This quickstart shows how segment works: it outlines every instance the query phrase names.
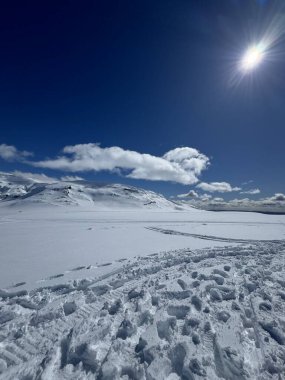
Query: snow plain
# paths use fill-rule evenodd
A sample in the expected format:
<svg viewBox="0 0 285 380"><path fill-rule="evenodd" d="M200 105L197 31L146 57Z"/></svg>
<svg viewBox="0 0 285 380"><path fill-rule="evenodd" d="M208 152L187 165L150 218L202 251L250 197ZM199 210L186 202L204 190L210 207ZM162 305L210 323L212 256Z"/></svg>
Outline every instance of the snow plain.
<svg viewBox="0 0 285 380"><path fill-rule="evenodd" d="M145 379L150 380L203 379L282 379L285 374L285 216L250 213L201 211L193 209L179 210L166 207L148 209L143 207L138 208L94 207L67 205L56 206L48 204L9 201L0 203L0 248L1 252L0 285L0 379L49 379Z"/></svg>
<svg viewBox="0 0 285 380"><path fill-rule="evenodd" d="M217 213L192 209L188 211L127 209L101 210L73 207L61 207L33 204L12 206L1 203L0 208L0 241L1 257L0 284L1 288L22 282L30 289L35 287L39 281L62 274L67 274L70 280L73 274L72 269L82 266L90 266L97 272L102 273L105 263L115 263L121 259L137 257L159 252L185 248L193 249L224 245L228 243L227 238L254 240L272 240L285 238L285 217L250 213L239 213L233 212ZM204 235L225 238L225 241L201 239L195 235ZM76 273L76 277L86 275L86 273ZM170 234L162 232L170 229Z"/></svg>

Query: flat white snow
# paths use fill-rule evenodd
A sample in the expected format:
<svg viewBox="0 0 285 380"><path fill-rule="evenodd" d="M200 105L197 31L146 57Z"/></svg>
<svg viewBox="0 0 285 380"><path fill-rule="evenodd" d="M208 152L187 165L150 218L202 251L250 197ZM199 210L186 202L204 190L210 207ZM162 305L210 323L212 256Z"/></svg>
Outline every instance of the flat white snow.
<svg viewBox="0 0 285 380"><path fill-rule="evenodd" d="M28 288L35 287L37 283L55 275L66 274L74 268L82 266L92 266L92 275L96 275L98 271L96 267L108 263L114 263L118 260L127 258L176 249L189 248L194 249L229 244L227 239L272 240L285 238L285 216L272 216L250 213L217 213L197 210L183 211L129 209L125 210L100 210L72 207L56 207L33 205L26 207L9 207L5 204L0 204L0 247L1 251L0 288L23 282L27 283ZM196 238L198 234L225 238L225 241ZM76 277L82 275L87 273L76 273ZM101 266L101 271L107 268ZM74 273L69 274L69 279Z"/></svg>

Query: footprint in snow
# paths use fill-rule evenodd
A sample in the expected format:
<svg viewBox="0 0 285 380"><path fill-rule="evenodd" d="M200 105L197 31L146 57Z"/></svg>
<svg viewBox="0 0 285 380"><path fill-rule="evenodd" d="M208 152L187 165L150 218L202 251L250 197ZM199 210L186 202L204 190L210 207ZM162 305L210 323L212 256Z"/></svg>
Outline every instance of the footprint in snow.
<svg viewBox="0 0 285 380"><path fill-rule="evenodd" d="M127 258L124 258L116 260L118 262L123 262L127 260Z"/></svg>
<svg viewBox="0 0 285 380"><path fill-rule="evenodd" d="M103 267L112 265L112 263L105 263L98 265L98 267Z"/></svg>
<svg viewBox="0 0 285 380"><path fill-rule="evenodd" d="M47 278L49 280L56 279L64 276L65 275L61 273L59 274L53 275Z"/></svg>
<svg viewBox="0 0 285 380"><path fill-rule="evenodd" d="M24 282L20 282L15 284L10 287L12 288L16 288L22 286L26 284L26 282L22 281Z"/></svg>
<svg viewBox="0 0 285 380"><path fill-rule="evenodd" d="M78 271L82 270L86 268L85 266L79 266L74 268L70 271Z"/></svg>

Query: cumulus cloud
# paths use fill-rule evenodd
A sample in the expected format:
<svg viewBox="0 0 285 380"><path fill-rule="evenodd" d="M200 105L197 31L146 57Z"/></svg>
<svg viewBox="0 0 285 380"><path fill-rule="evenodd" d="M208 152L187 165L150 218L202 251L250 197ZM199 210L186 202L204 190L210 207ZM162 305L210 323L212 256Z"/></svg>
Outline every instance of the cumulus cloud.
<svg viewBox="0 0 285 380"><path fill-rule="evenodd" d="M195 198L199 197L198 193L193 190L190 190L189 192L185 194L180 194L176 196L179 198Z"/></svg>
<svg viewBox="0 0 285 380"><path fill-rule="evenodd" d="M1 158L7 161L20 161L24 160L29 157L33 155L31 152L26 151L22 151L18 150L15 146L4 144L0 144L0 158Z"/></svg>
<svg viewBox="0 0 285 380"><path fill-rule="evenodd" d="M192 200L196 202L207 202L214 197L211 197L213 196L207 193L201 194L200 194L193 190L190 190L188 193L184 194L180 194L174 197L174 196L171 198L180 198L185 200L186 204L188 201L191 202L191 199Z"/></svg>
<svg viewBox="0 0 285 380"><path fill-rule="evenodd" d="M276 193L273 197L269 198L271 201L276 202L285 202L285 194L281 193Z"/></svg>
<svg viewBox="0 0 285 380"><path fill-rule="evenodd" d="M261 192L260 189L256 188L255 189L251 189L244 191L239 192L242 194L248 194L252 195L259 194Z"/></svg>
<svg viewBox="0 0 285 380"><path fill-rule="evenodd" d="M48 159L37 162L32 162L33 165L38 167L76 172L93 171L97 172L102 170L111 171L121 170L127 177L131 178L158 181L169 181L184 184L194 184L198 182L198 177L202 171L206 169L209 164L209 158L195 149L187 147L177 148L169 151L160 157L129 150L125 150L119 147L102 148L97 144L82 144L71 146L66 146L63 150L63 154L53 159Z"/></svg>
<svg viewBox="0 0 285 380"><path fill-rule="evenodd" d="M223 193L237 191L241 190L241 188L239 187L232 187L229 183L225 182L212 182L210 183L202 182L195 186L198 188L204 190L202 191L211 192L218 192Z"/></svg>
<svg viewBox="0 0 285 380"><path fill-rule="evenodd" d="M170 162L181 165L184 170L193 172L197 175L200 175L203 170L208 166L209 162L209 158L200 152L196 149L187 147L183 147L181 148L176 148L166 153L163 158Z"/></svg>
<svg viewBox="0 0 285 380"><path fill-rule="evenodd" d="M205 202L211 199L212 197L212 195L208 194L207 194L206 193L201 195L200 196L201 201Z"/></svg>

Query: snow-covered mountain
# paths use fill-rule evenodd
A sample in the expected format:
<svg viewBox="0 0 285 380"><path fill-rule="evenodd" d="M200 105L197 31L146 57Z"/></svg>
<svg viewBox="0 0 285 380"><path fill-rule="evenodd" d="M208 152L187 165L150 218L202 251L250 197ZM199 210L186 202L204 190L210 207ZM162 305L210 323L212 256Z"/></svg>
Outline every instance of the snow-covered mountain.
<svg viewBox="0 0 285 380"><path fill-rule="evenodd" d="M17 204L38 203L53 205L67 205L92 206L106 208L137 208L182 209L182 207L175 203L166 199L163 195L150 191L130 186L118 184L103 184L85 181L64 181L56 180L52 181L49 177L37 178L25 176L24 177L16 173L12 174L8 173L0 173L0 201L12 201Z"/></svg>

